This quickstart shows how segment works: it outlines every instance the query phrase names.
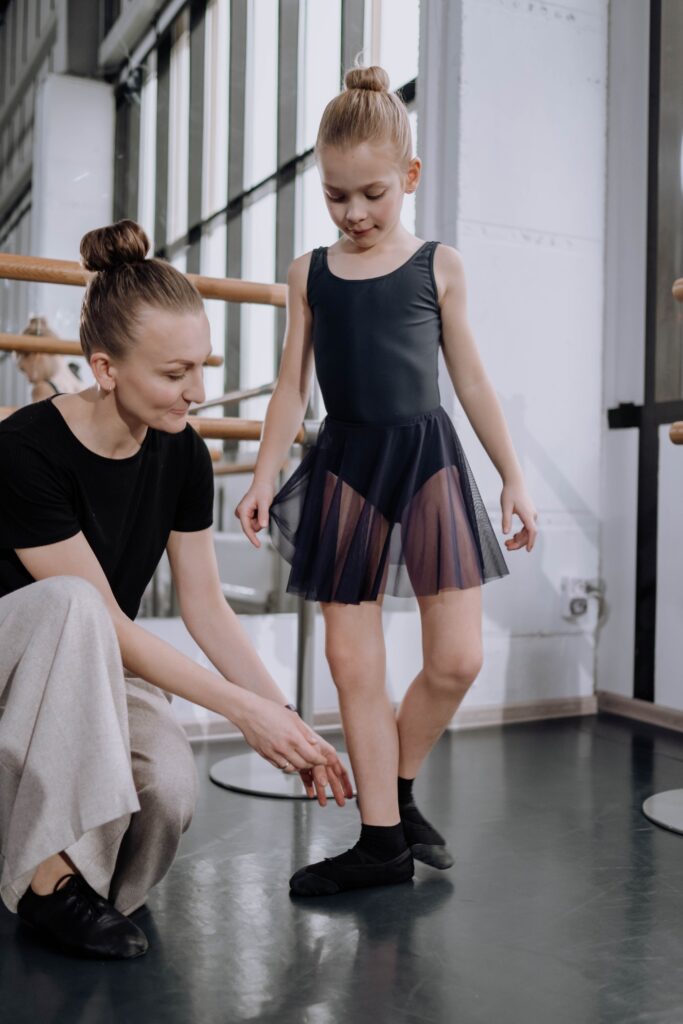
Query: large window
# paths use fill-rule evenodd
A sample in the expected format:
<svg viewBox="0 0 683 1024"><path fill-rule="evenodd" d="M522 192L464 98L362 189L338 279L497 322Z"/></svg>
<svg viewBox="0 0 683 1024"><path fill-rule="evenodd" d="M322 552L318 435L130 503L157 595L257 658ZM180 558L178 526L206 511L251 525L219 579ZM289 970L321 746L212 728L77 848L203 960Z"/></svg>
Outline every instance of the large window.
<svg viewBox="0 0 683 1024"><path fill-rule="evenodd" d="M118 88L117 211L139 219L153 240L155 251L187 271L266 282L285 279L288 262L297 254L334 241L338 235L327 214L312 151L323 106L340 90L344 70L356 61L381 63L389 72L393 88L402 88L408 100L414 134L417 130L414 102L418 57L419 0L188 0L148 53L141 55L139 68L127 67ZM225 368L206 372L207 397L268 382L274 377L284 322L282 312L265 306L227 307L218 302L207 302L214 348L225 355ZM267 398L245 400L238 411L248 417L261 418ZM409 196L404 205L404 224L414 230L415 204ZM237 446L227 455L238 458Z"/></svg>

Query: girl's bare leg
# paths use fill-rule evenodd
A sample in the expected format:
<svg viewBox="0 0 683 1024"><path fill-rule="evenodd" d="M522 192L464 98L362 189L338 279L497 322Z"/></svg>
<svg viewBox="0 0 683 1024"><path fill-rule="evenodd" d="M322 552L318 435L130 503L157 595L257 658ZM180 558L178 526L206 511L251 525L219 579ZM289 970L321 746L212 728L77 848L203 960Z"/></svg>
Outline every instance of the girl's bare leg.
<svg viewBox="0 0 683 1024"><path fill-rule="evenodd" d="M362 822L367 825L391 826L399 823L396 781L398 766L398 734L396 720L385 686L386 656L379 602L364 602L358 605L322 604L326 633L326 655L339 696L340 709L344 733L358 791Z"/></svg>
<svg viewBox="0 0 683 1024"><path fill-rule="evenodd" d="M448 724L480 670L482 661L481 618L481 587L443 591L433 596L418 598L422 630L423 667L411 684L400 706L397 717L399 740L399 776L406 779L414 779L423 761Z"/></svg>

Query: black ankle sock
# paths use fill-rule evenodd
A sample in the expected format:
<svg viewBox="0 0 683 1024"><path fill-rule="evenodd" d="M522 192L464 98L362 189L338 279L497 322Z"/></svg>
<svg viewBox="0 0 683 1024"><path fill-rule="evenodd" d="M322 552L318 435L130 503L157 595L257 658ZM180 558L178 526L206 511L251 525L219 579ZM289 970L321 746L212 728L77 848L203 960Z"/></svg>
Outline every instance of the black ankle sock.
<svg viewBox="0 0 683 1024"><path fill-rule="evenodd" d="M410 847L417 843L429 845L445 845L445 839L424 817L420 812L415 803L412 791L414 779L405 779L398 776L398 798L401 821L407 843Z"/></svg>
<svg viewBox="0 0 683 1024"><path fill-rule="evenodd" d="M374 826L362 824L361 829L361 834L356 846L379 861L387 861L398 857L407 847L406 841L401 821L393 826Z"/></svg>
<svg viewBox="0 0 683 1024"><path fill-rule="evenodd" d="M413 802L413 797L412 790L414 779L406 779L399 776L398 779L398 799L399 807Z"/></svg>

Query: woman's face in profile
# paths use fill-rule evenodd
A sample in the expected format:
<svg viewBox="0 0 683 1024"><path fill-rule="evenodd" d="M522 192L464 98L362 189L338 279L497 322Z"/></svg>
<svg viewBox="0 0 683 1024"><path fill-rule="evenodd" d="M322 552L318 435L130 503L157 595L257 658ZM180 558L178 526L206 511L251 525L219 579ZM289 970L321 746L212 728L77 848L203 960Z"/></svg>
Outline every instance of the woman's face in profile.
<svg viewBox="0 0 683 1024"><path fill-rule="evenodd" d="M186 427L189 405L204 402L203 365L211 350L209 322L203 310L198 313L176 313L145 307L137 315L136 339L123 360L111 364L111 373L115 383L115 394L122 413L156 429L172 433L180 432Z"/></svg>

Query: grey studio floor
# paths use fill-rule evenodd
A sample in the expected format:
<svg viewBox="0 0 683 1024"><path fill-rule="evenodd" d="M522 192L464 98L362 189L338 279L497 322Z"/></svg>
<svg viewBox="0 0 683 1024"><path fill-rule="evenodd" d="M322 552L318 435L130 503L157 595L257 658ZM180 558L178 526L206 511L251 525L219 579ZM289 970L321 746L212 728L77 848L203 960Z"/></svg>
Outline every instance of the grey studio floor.
<svg viewBox="0 0 683 1024"><path fill-rule="evenodd" d="M652 826L640 813L641 800L653 792L683 786L683 735L603 715L449 734L440 742L417 786L421 805L452 841L457 865L442 875L421 865L412 884L298 903L288 896L287 879L294 868L351 845L357 834L357 810L247 797L222 790L207 780L208 764L240 748L235 743L207 744L195 748L202 785L200 806L171 872L136 917L153 944L147 956L129 963L81 962L48 949L3 909L0 915L0 1019L7 1024L227 1024L250 1021L284 1024L400 1024L596 1024L642 1022L683 1022L683 838Z"/></svg>

